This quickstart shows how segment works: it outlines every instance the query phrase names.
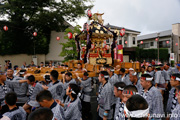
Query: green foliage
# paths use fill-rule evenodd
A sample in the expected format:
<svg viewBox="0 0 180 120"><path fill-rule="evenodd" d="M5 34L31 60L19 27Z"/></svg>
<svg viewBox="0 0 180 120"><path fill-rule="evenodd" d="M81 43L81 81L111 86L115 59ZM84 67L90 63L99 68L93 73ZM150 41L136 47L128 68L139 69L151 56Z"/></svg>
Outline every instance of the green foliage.
<svg viewBox="0 0 180 120"><path fill-rule="evenodd" d="M174 63L175 63L173 59L171 62L170 62L172 67L174 67Z"/></svg>
<svg viewBox="0 0 180 120"><path fill-rule="evenodd" d="M2 37L0 37L0 54L2 55L13 54L18 54L22 53L29 54L33 54L33 49L35 43L36 54L48 54L50 39L51 31L63 31L68 27L67 20L72 21L85 15L85 10L86 10L92 7L92 5L86 5L87 2L91 2L91 0L61 0L60 2L56 2L56 0L1 0L0 5L0 17L2 18L6 17L8 19L0 20L0 28L2 29L5 25L9 27L8 31L6 31L2 30ZM33 32L37 32L37 36L35 37L33 36Z"/></svg>
<svg viewBox="0 0 180 120"><path fill-rule="evenodd" d="M64 61L73 60L73 59L77 59L77 55L78 55L76 47L76 43L74 39L69 39L67 35L69 32L73 33L71 34L77 33L78 35L81 31L80 30L81 27L79 25L75 26L73 30L69 28L68 27L65 31L65 34L66 36L63 38L67 40L67 42L65 43L60 43L61 46L62 44L62 53L61 51L60 56L64 57Z"/></svg>
<svg viewBox="0 0 180 120"><path fill-rule="evenodd" d="M158 59L158 49L146 49L138 48L137 46L136 50L136 54L135 52L136 56L136 59L140 61L142 61L144 59L150 59L148 60L154 59ZM159 51L159 59L162 61L167 61L169 59L168 50L167 48L160 48Z"/></svg>
<svg viewBox="0 0 180 120"><path fill-rule="evenodd" d="M161 61L164 60L168 60L169 59L168 50L167 48L160 48L159 51L159 58Z"/></svg>

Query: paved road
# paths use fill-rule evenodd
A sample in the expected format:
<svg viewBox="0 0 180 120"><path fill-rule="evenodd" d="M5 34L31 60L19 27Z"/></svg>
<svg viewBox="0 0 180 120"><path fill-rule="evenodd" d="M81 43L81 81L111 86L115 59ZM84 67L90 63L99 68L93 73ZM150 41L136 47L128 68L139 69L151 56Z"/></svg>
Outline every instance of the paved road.
<svg viewBox="0 0 180 120"><path fill-rule="evenodd" d="M92 120L97 120L97 98L96 93L97 89L96 84L94 84L94 88L91 95L91 104L92 118L93 116Z"/></svg>

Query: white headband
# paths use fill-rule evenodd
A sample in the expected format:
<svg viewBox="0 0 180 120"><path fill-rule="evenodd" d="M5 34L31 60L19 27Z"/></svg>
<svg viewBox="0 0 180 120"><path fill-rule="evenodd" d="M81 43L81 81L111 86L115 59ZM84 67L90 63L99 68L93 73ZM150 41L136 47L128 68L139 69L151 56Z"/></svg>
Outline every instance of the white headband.
<svg viewBox="0 0 180 120"><path fill-rule="evenodd" d="M115 69L111 69L109 70L113 72L114 70Z"/></svg>
<svg viewBox="0 0 180 120"><path fill-rule="evenodd" d="M152 81L153 79L153 77L149 78L146 77L146 81Z"/></svg>
<svg viewBox="0 0 180 120"><path fill-rule="evenodd" d="M126 112L127 117L136 118L141 118L148 117L149 111L149 106L147 109L143 110L129 111L126 106L125 104L124 109L125 113Z"/></svg>
<svg viewBox="0 0 180 120"><path fill-rule="evenodd" d="M45 79L46 74L42 76L44 77L43 78Z"/></svg>
<svg viewBox="0 0 180 120"><path fill-rule="evenodd" d="M180 78L176 77L176 80L179 81L180 81Z"/></svg>
<svg viewBox="0 0 180 120"><path fill-rule="evenodd" d="M109 76L108 75L104 75L104 78L109 78Z"/></svg>
<svg viewBox="0 0 180 120"><path fill-rule="evenodd" d="M131 75L136 76L137 74L137 72L135 72Z"/></svg>
<svg viewBox="0 0 180 120"><path fill-rule="evenodd" d="M118 90L124 90L124 88L118 87Z"/></svg>
<svg viewBox="0 0 180 120"><path fill-rule="evenodd" d="M18 74L24 74L26 72L21 72Z"/></svg>
<svg viewBox="0 0 180 120"><path fill-rule="evenodd" d="M72 89L72 93L75 94L77 94L73 91Z"/></svg>
<svg viewBox="0 0 180 120"><path fill-rule="evenodd" d="M128 69L134 71L134 69L132 68L130 68Z"/></svg>

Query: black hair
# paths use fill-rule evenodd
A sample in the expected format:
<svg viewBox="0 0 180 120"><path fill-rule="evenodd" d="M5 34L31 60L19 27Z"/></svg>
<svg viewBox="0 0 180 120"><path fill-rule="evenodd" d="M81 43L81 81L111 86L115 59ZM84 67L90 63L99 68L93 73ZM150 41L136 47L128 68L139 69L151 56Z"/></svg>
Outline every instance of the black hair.
<svg viewBox="0 0 180 120"><path fill-rule="evenodd" d="M67 73L66 72L66 71L62 71L61 74Z"/></svg>
<svg viewBox="0 0 180 120"><path fill-rule="evenodd" d="M18 65L15 65L14 68L15 71L17 67L18 69Z"/></svg>
<svg viewBox="0 0 180 120"><path fill-rule="evenodd" d="M22 69L21 68L20 73L22 72L26 72L26 69Z"/></svg>
<svg viewBox="0 0 180 120"><path fill-rule="evenodd" d="M52 120L53 116L53 113L50 108L39 108L33 112L29 115L28 120Z"/></svg>
<svg viewBox="0 0 180 120"><path fill-rule="evenodd" d="M127 85L123 82L116 82L114 85L114 87L119 88L117 87L125 88L126 86Z"/></svg>
<svg viewBox="0 0 180 120"><path fill-rule="evenodd" d="M82 64L80 63L76 63L79 64L82 66Z"/></svg>
<svg viewBox="0 0 180 120"><path fill-rule="evenodd" d="M17 98L17 94L14 92L10 92L6 94L5 99L6 103L10 106L12 106L16 104Z"/></svg>
<svg viewBox="0 0 180 120"><path fill-rule="evenodd" d="M165 65L161 64L158 66L162 67Z"/></svg>
<svg viewBox="0 0 180 120"><path fill-rule="evenodd" d="M161 71L161 68L154 68L158 71Z"/></svg>
<svg viewBox="0 0 180 120"><path fill-rule="evenodd" d="M107 71L102 71L99 73L105 75L103 76L108 76L109 75ZM107 82L109 78L105 78L105 79Z"/></svg>
<svg viewBox="0 0 180 120"><path fill-rule="evenodd" d="M114 73L114 68L115 67L110 66L109 68L111 73L112 72ZM113 71L112 71L112 70L113 70Z"/></svg>
<svg viewBox="0 0 180 120"><path fill-rule="evenodd" d="M143 66L140 67L142 68L146 69L145 68L144 64Z"/></svg>
<svg viewBox="0 0 180 120"><path fill-rule="evenodd" d="M68 67L68 65L65 65L65 67Z"/></svg>
<svg viewBox="0 0 180 120"><path fill-rule="evenodd" d="M125 73L125 69L123 68L121 68L120 71L124 73Z"/></svg>
<svg viewBox="0 0 180 120"><path fill-rule="evenodd" d="M180 73L176 73L172 74L172 76L174 76L180 78Z"/></svg>
<svg viewBox="0 0 180 120"><path fill-rule="evenodd" d="M72 73L68 72L64 75L66 75L70 77L72 77Z"/></svg>
<svg viewBox="0 0 180 120"><path fill-rule="evenodd" d="M138 92L137 87L133 85L129 85L125 86L124 90L135 91L133 92Z"/></svg>
<svg viewBox="0 0 180 120"><path fill-rule="evenodd" d="M31 75L26 78L31 82L35 82L35 78L34 75Z"/></svg>
<svg viewBox="0 0 180 120"><path fill-rule="evenodd" d="M141 77L145 77L149 78L153 77L149 74L142 74Z"/></svg>
<svg viewBox="0 0 180 120"><path fill-rule="evenodd" d="M71 92L72 97L76 99L78 95L78 94L80 91L80 87L78 85L74 84L69 84L70 89L71 87L70 92L72 89L75 93L76 94L72 93Z"/></svg>
<svg viewBox="0 0 180 120"><path fill-rule="evenodd" d="M14 71L12 70L14 69L8 68L10 69L6 69L9 70Z"/></svg>
<svg viewBox="0 0 180 120"><path fill-rule="evenodd" d="M58 80L59 73L57 72L59 71L53 70L50 72L50 74L53 78L54 80Z"/></svg>
<svg viewBox="0 0 180 120"><path fill-rule="evenodd" d="M149 64L148 68L151 67L152 68L151 64L150 66Z"/></svg>
<svg viewBox="0 0 180 120"><path fill-rule="evenodd" d="M44 62L41 62L41 64L44 64Z"/></svg>
<svg viewBox="0 0 180 120"><path fill-rule="evenodd" d="M165 64L168 66L170 66L170 63Z"/></svg>
<svg viewBox="0 0 180 120"><path fill-rule="evenodd" d="M21 69L20 72L26 72L26 69Z"/></svg>
<svg viewBox="0 0 180 120"><path fill-rule="evenodd" d="M84 72L83 76L84 75L85 76L89 76L88 72Z"/></svg>
<svg viewBox="0 0 180 120"><path fill-rule="evenodd" d="M50 75L45 75L45 79L44 77L45 81L47 81L47 82L52 81L50 79Z"/></svg>
<svg viewBox="0 0 180 120"><path fill-rule="evenodd" d="M129 111L144 110L148 108L148 103L147 102L142 96L138 95L134 95L128 99L126 103L126 106ZM146 118L131 118L130 116L130 120L147 120L147 116Z"/></svg>
<svg viewBox="0 0 180 120"><path fill-rule="evenodd" d="M109 64L105 64L104 66L105 68L109 68L110 67Z"/></svg>
<svg viewBox="0 0 180 120"><path fill-rule="evenodd" d="M36 97L36 99L38 102L42 102L44 100L51 101L53 99L52 96L51 92L47 90L42 90L44 91L39 92Z"/></svg>

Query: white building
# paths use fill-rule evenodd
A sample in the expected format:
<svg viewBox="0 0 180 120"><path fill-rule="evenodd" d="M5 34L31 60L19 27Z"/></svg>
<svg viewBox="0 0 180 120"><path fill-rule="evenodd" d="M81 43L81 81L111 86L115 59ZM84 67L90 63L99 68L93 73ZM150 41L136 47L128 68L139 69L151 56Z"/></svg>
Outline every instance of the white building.
<svg viewBox="0 0 180 120"><path fill-rule="evenodd" d="M158 48L158 43L159 41L159 48L168 48L169 54L172 53L176 54L175 55L175 61L179 61L180 53L180 44L179 46L180 42L180 23L177 23L172 25L172 29L170 30L162 31L155 33L143 35L138 36L137 38L138 42L138 46L141 48L149 49L154 48ZM156 38L159 38L159 40L157 41L156 42Z"/></svg>

